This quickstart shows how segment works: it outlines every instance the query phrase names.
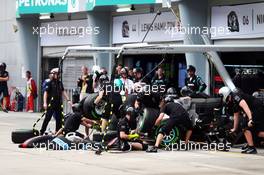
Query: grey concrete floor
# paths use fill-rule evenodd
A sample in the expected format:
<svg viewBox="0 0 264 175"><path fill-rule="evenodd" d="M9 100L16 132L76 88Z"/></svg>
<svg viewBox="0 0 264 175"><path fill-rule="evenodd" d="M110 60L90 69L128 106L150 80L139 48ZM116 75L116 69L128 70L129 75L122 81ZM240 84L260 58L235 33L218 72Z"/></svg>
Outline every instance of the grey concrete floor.
<svg viewBox="0 0 264 175"><path fill-rule="evenodd" d="M264 175L264 150L259 150L259 155L244 155L239 153L240 149L233 149L229 152L203 151L161 151L156 154L148 154L144 152L114 153L104 153L100 156L96 155L91 151L47 151L44 149L21 149L16 145L11 142L11 132L16 129L30 129L33 122L41 115L37 113L31 114L10 112L7 114L0 111L0 172L5 175L16 174L24 175L33 174L41 175L54 174L58 175L77 174L91 174L118 175L129 174L133 175L148 174L154 175L159 174L165 175L186 174L215 174L213 175L222 174ZM54 125L54 121L50 123L52 130Z"/></svg>

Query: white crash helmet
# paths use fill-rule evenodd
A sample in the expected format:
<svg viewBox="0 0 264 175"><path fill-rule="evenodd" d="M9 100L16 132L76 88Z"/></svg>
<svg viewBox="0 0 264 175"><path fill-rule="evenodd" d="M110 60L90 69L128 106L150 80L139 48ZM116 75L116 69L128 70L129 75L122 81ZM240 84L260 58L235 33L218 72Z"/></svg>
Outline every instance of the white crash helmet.
<svg viewBox="0 0 264 175"><path fill-rule="evenodd" d="M50 74L58 74L59 72L59 68L53 68L50 72Z"/></svg>
<svg viewBox="0 0 264 175"><path fill-rule="evenodd" d="M223 102L226 102L228 96L230 95L231 91L229 87L225 86L221 88L220 87L219 93L220 97L221 95L222 97Z"/></svg>
<svg viewBox="0 0 264 175"><path fill-rule="evenodd" d="M97 72L100 73L100 66L96 65L95 64L92 68L92 72L95 73Z"/></svg>

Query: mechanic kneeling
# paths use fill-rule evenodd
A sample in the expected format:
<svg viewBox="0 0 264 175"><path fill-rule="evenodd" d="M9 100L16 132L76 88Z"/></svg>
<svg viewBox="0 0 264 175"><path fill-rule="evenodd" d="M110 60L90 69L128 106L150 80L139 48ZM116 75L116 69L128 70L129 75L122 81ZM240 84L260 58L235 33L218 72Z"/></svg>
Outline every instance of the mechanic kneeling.
<svg viewBox="0 0 264 175"><path fill-rule="evenodd" d="M258 99L250 95L246 94L242 92L231 92L231 90L227 87L222 87L219 91L219 93L222 97L224 103L229 107L233 109L234 115L234 126L231 132L235 132L237 130L239 122L239 116L240 112L244 112L247 116L247 120L244 124L243 128L244 135L247 141L247 145L243 146L242 148L242 152L240 153L250 154L254 154L258 153L254 145L252 134L252 132L257 134L259 138L260 137L264 138L264 107L261 100Z"/></svg>
<svg viewBox="0 0 264 175"><path fill-rule="evenodd" d="M178 103L173 102L173 101L174 100L167 96L166 98L166 96L161 100L160 105L161 112L155 123L155 127L157 127L161 122L165 115L165 114L169 116L169 118L166 123L159 131L159 133L156 140L155 146L154 146L146 151L149 152L155 152L155 154L158 150L158 148L162 141L165 135L169 135L169 134L173 127L180 125L184 126L187 130L185 141L185 144L188 144L190 138L192 134L192 124L187 111Z"/></svg>
<svg viewBox="0 0 264 175"><path fill-rule="evenodd" d="M130 131L131 129L135 129L137 127L133 126L136 123L134 115L133 116L134 109L133 107L129 107L126 109L126 113L125 117L120 120L118 124L118 132L119 146L121 151L141 150L146 150L148 149L148 145L144 144L141 140L137 139L139 138L139 135L137 134L133 134L133 130L131 133Z"/></svg>

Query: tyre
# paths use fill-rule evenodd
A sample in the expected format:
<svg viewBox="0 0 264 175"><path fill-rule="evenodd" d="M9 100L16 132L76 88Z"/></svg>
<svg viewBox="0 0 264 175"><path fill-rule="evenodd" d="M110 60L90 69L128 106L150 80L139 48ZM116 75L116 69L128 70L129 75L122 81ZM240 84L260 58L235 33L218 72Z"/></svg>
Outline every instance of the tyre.
<svg viewBox="0 0 264 175"><path fill-rule="evenodd" d="M129 95L128 96L125 102L124 101L124 106L134 106L134 104L137 98L137 95L131 94Z"/></svg>
<svg viewBox="0 0 264 175"><path fill-rule="evenodd" d="M54 138L54 136L49 135L46 135L42 136L38 136L31 138L27 140L23 143L19 145L19 148L47 148L49 144Z"/></svg>
<svg viewBox="0 0 264 175"><path fill-rule="evenodd" d="M105 136L102 135L104 135L103 133L99 133L99 132L93 134L93 141L96 142L102 142L103 136L104 138L104 142L108 142L112 140L118 136L118 132L116 131L108 131Z"/></svg>
<svg viewBox="0 0 264 175"><path fill-rule="evenodd" d="M145 108L142 115L140 117L139 115L138 127L137 127L139 132L142 133L149 133L151 132L156 120L157 119L159 115L159 111L158 109L150 108Z"/></svg>
<svg viewBox="0 0 264 175"><path fill-rule="evenodd" d="M98 93L94 93L92 94L88 94L88 96L83 99L82 104L83 112L85 116L92 120L100 120L105 109L105 105L107 104L105 100L100 100L99 104L95 105L94 102L98 95Z"/></svg>
<svg viewBox="0 0 264 175"><path fill-rule="evenodd" d="M165 135L161 143L161 146L166 147L167 147L176 143L180 141L181 137L181 133L179 127L174 126L172 130L171 130L169 135ZM159 133L161 127L162 127L166 124L166 120L164 120L164 122L163 120L157 129L156 128L155 135L155 139L156 139Z"/></svg>
<svg viewBox="0 0 264 175"><path fill-rule="evenodd" d="M86 97L80 102L81 104L82 110L84 113L85 114L89 114L91 109L94 108L94 101L98 95L98 93L94 93L92 94L88 94L87 97Z"/></svg>
<svg viewBox="0 0 264 175"><path fill-rule="evenodd" d="M89 94L84 98L83 102L83 106L85 110L86 109L88 105L90 107L94 105L94 101L98 95L98 93L91 93L93 94Z"/></svg>
<svg viewBox="0 0 264 175"><path fill-rule="evenodd" d="M119 121L117 117L115 116L117 115L113 115L111 121L112 122L110 122L108 127L110 131L116 131L117 130L118 122Z"/></svg>
<svg viewBox="0 0 264 175"><path fill-rule="evenodd" d="M137 98L137 95L132 94L128 95L128 96L124 103L120 105L119 109L119 113L117 117L120 118L121 118L125 117L126 113L127 106L128 107L133 107Z"/></svg>
<svg viewBox="0 0 264 175"><path fill-rule="evenodd" d="M38 130L28 129L18 129L20 130L16 130L12 132L11 137L13 143L19 144L24 142L29 139L34 137L39 136L39 132Z"/></svg>

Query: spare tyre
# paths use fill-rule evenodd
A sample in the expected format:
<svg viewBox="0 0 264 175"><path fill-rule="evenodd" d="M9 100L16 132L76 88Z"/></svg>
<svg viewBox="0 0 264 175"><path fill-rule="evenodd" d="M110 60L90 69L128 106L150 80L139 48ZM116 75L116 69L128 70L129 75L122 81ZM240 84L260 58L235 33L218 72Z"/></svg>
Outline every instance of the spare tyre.
<svg viewBox="0 0 264 175"><path fill-rule="evenodd" d="M117 117L115 116L117 115L112 115L111 121L109 122L109 126L108 127L109 131L116 131L117 130L118 122L119 121Z"/></svg>
<svg viewBox="0 0 264 175"><path fill-rule="evenodd" d="M20 130L16 130L11 133L11 136L12 142L17 144L22 143L29 139L34 137L39 136L39 132L38 130L28 129L18 129Z"/></svg>
<svg viewBox="0 0 264 175"><path fill-rule="evenodd" d="M145 108L143 111L143 113L140 117L139 115L138 127L137 127L139 132L142 133L149 133L151 132L157 118L158 118L159 114L160 113L158 109L150 108Z"/></svg>
<svg viewBox="0 0 264 175"><path fill-rule="evenodd" d="M123 105L126 106L134 106L134 104L137 98L137 95L133 94L129 94L126 100Z"/></svg>
<svg viewBox="0 0 264 175"><path fill-rule="evenodd" d="M91 93L93 94L89 94L80 102L82 105L82 109L84 113L88 113L91 111L87 111L94 107L94 101L98 95L98 93Z"/></svg>
<svg viewBox="0 0 264 175"><path fill-rule="evenodd" d="M92 120L100 120L105 109L105 105L108 103L104 100L100 100L99 104L95 105L94 102L98 95L98 93L94 93L92 94L88 94L81 102L84 115L86 117Z"/></svg>

